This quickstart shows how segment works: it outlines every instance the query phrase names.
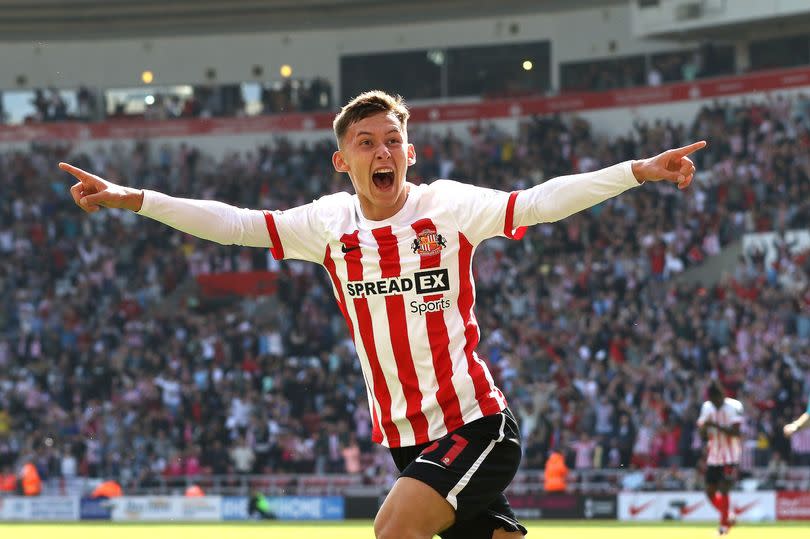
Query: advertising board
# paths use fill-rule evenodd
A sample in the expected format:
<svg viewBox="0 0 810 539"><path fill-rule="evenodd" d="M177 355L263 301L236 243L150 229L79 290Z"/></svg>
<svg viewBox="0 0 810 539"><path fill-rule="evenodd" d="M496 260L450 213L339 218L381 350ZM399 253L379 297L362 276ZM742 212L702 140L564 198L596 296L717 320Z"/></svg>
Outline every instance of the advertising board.
<svg viewBox="0 0 810 539"><path fill-rule="evenodd" d="M715 521L718 517L718 512L702 492L689 491L691 492L631 492L619 494L618 513L619 520L628 521L653 521L670 520L693 521ZM737 515L738 521L748 522L771 521L776 519L776 494L770 491L760 492L732 492L730 498L731 508Z"/></svg>

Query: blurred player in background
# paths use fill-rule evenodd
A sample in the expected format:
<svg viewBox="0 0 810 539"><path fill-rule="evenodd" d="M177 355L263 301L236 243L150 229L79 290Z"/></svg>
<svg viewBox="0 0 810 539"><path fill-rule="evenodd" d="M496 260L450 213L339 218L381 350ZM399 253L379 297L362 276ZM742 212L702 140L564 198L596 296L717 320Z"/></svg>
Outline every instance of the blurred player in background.
<svg viewBox="0 0 810 539"><path fill-rule="evenodd" d="M707 497L720 514L720 523L717 535L726 535L737 519L730 508L729 490L735 481L742 452L740 430L743 419L743 406L739 401L726 397L723 389L718 381L712 381L708 389L708 400L703 403L697 423L702 437L706 442L706 465L705 480Z"/></svg>
<svg viewBox="0 0 810 539"><path fill-rule="evenodd" d="M801 416L792 422L785 425L783 429L784 434L786 437L790 437L798 431L810 425L810 398L808 398L808 402L806 410Z"/></svg>
<svg viewBox="0 0 810 539"><path fill-rule="evenodd" d="M559 220L649 181L666 180L686 189L696 170L688 155L706 146L702 141L646 159L621 163L598 171L557 178L520 192L508 193L447 180L417 186L406 181L407 168L417 160L414 146L408 142L407 123L409 112L400 98L376 91L362 94L343 107L333 123L338 146L332 157L334 168L349 175L356 194L341 192L283 212L241 209L214 201L181 199L156 192L117 185L64 163L59 166L80 180L70 190L76 204L90 214L104 207L129 209L188 233L220 243L270 248L273 256L321 263L331 278L336 299L355 342L369 394L374 441L388 447L401 474L378 512L374 526L377 538L428 539L438 533L442 538L501 539L522 537L527 531L516 519L503 493L518 469L521 456L519 428L485 363L475 353L480 334L474 313L475 291L471 264L476 245L496 235L519 239L528 225Z"/></svg>

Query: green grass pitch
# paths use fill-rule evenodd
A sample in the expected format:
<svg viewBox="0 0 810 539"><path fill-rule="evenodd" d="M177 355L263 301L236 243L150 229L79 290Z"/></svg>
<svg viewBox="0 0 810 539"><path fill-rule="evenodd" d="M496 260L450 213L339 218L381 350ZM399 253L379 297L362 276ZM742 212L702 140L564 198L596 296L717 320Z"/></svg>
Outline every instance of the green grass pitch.
<svg viewBox="0 0 810 539"><path fill-rule="evenodd" d="M354 522L321 523L263 522L194 524L179 524L87 523L0 523L0 538L19 539L303 539L373 539L372 522ZM676 523L648 523L528 521L529 538L544 539L562 538L571 539L649 539L710 538L715 537L716 529L712 524ZM767 523L763 524L743 524L733 528L729 539L806 539L810 534L808 523Z"/></svg>

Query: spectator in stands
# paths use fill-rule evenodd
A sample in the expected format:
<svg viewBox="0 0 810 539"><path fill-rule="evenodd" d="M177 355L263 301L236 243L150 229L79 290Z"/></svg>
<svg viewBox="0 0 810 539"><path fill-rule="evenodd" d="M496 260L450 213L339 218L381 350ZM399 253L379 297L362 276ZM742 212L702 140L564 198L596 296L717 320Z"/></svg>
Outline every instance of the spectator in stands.
<svg viewBox="0 0 810 539"><path fill-rule="evenodd" d="M34 90L34 95L31 102L36 112L35 119L39 121L47 121L51 119L50 110L50 104L41 87Z"/></svg>
<svg viewBox="0 0 810 539"><path fill-rule="evenodd" d="M579 470L582 469L589 469L594 467L594 452L597 445L597 441L590 438L589 434L585 431L581 431L578 439L570 444L575 454L575 468Z"/></svg>
<svg viewBox="0 0 810 539"><path fill-rule="evenodd" d="M655 87L659 86L663 83L664 79L660 69L657 61L650 66L648 71L647 78L647 85L651 87Z"/></svg>
<svg viewBox="0 0 810 539"><path fill-rule="evenodd" d="M96 95L84 85L80 85L76 95L77 103L77 118L86 121L95 119L96 113Z"/></svg>
<svg viewBox="0 0 810 539"><path fill-rule="evenodd" d="M548 493L556 493L565 492L567 488L567 479L569 470L565 462L564 456L559 451L552 451L547 458L544 471L544 491Z"/></svg>
<svg viewBox="0 0 810 539"><path fill-rule="evenodd" d="M350 432L348 441L342 449L341 453L344 460L344 472L351 474L355 474L360 473L362 469L361 464L361 453L357 438L354 432Z"/></svg>
<svg viewBox="0 0 810 539"><path fill-rule="evenodd" d="M245 436L240 436L239 441L231 451L231 458L234 469L237 473L243 474L247 474L251 472L254 464L255 456L253 449L248 444Z"/></svg>
<svg viewBox="0 0 810 539"><path fill-rule="evenodd" d="M0 467L0 496L5 495L12 495L16 493L17 489L17 477L10 465L5 464Z"/></svg>

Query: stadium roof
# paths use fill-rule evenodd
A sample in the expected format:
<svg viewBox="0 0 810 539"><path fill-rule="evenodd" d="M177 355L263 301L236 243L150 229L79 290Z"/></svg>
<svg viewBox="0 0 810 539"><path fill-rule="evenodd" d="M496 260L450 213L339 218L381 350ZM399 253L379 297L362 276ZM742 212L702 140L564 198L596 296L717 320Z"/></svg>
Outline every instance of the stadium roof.
<svg viewBox="0 0 810 539"><path fill-rule="evenodd" d="M123 38L214 33L299 30L355 26L393 22L409 22L485 16L514 16L527 13L538 13L626 4L628 0L412 0L388 3L377 0L0 0L0 41L26 41L64 39Z"/></svg>

